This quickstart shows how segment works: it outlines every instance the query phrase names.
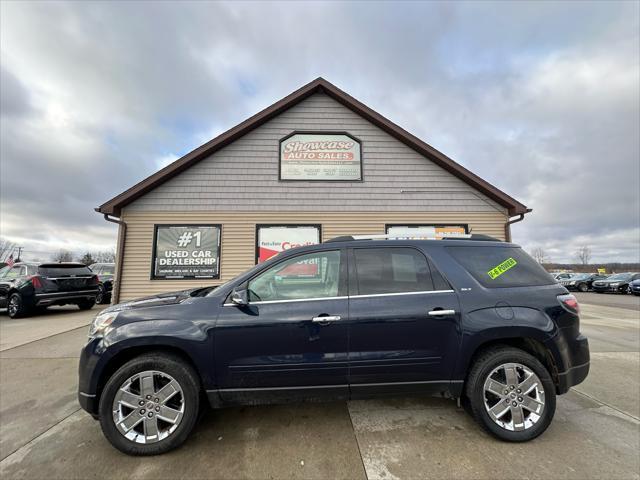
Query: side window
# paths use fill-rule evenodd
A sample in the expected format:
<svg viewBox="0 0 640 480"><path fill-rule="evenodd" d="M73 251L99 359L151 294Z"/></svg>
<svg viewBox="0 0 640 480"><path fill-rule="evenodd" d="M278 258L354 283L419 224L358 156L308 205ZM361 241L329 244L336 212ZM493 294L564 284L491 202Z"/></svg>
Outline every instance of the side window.
<svg viewBox="0 0 640 480"><path fill-rule="evenodd" d="M339 250L318 252L297 256L279 263L251 280L248 285L249 302L284 300L299 300L330 297L338 296L340 280L341 262L341 254Z"/></svg>
<svg viewBox="0 0 640 480"><path fill-rule="evenodd" d="M358 248L353 250L355 259L357 276L358 294L362 295L427 291L434 290L433 283L426 257L418 251L412 248L404 248L387 247L383 248Z"/></svg>
<svg viewBox="0 0 640 480"><path fill-rule="evenodd" d="M7 279L12 279L17 278L22 275L22 267L20 266L15 266L10 269L5 277Z"/></svg>

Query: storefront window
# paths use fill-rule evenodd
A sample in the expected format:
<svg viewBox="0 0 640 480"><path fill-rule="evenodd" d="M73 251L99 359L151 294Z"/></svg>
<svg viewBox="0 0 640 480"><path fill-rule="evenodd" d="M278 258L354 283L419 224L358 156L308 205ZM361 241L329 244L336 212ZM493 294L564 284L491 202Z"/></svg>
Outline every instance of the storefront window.
<svg viewBox="0 0 640 480"><path fill-rule="evenodd" d="M156 225L154 239L152 266L152 279L194 279L205 278L216 279L220 277L220 251L221 225Z"/></svg>
<svg viewBox="0 0 640 480"><path fill-rule="evenodd" d="M260 263L265 261L281 252L295 247L320 243L321 233L321 229L320 225L257 225L256 230L256 263Z"/></svg>

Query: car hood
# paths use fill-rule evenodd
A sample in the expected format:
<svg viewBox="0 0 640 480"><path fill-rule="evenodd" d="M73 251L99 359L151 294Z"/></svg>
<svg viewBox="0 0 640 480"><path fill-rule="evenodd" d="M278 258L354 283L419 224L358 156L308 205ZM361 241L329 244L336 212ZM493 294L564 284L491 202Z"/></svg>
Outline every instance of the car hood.
<svg viewBox="0 0 640 480"><path fill-rule="evenodd" d="M112 312L142 308L178 304L192 297L192 293L202 288L195 288L192 289L163 293L151 296L144 297L117 304L107 308L102 313Z"/></svg>

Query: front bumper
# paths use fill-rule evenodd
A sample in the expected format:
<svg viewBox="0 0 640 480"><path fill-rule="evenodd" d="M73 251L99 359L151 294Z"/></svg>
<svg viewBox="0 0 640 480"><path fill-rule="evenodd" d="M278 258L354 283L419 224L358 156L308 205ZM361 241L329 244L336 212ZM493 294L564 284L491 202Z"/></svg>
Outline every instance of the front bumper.
<svg viewBox="0 0 640 480"><path fill-rule="evenodd" d="M79 375L78 392L78 400L82 408L96 418L98 414L98 405L99 401L98 392L98 379L102 369L101 355L103 348L101 337L90 340L81 350L78 371Z"/></svg>
<svg viewBox="0 0 640 480"><path fill-rule="evenodd" d="M78 394L78 400L80 405L82 409L88 412L94 419L98 419L98 400L97 395L93 394L87 394L83 392L79 391Z"/></svg>
<svg viewBox="0 0 640 480"><path fill-rule="evenodd" d="M609 285L599 286L601 285L593 285L592 288L594 292L603 293L614 293L621 292L625 291L625 286L622 286L612 287Z"/></svg>

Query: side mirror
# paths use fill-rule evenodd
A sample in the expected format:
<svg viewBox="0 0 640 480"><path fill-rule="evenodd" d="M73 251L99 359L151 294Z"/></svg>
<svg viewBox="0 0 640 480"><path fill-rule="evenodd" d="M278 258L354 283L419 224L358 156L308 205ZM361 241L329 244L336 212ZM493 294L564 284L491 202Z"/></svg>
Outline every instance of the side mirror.
<svg viewBox="0 0 640 480"><path fill-rule="evenodd" d="M240 289L238 290L234 289L231 294L231 302L235 304L235 305L242 306L248 305L248 294L246 289Z"/></svg>

